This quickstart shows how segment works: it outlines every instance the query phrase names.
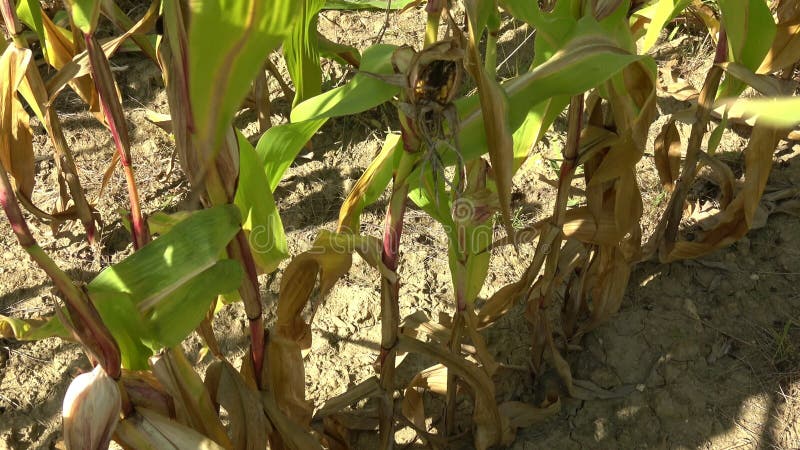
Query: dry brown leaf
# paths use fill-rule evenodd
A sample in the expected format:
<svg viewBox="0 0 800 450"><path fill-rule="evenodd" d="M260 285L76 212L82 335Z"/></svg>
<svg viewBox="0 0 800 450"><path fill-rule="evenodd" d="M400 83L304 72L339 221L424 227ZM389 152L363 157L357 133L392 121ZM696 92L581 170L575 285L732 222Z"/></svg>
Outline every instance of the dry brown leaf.
<svg viewBox="0 0 800 450"><path fill-rule="evenodd" d="M59 71L47 81L47 91L51 104L62 89L68 84L72 86L85 102L90 106L90 110L101 122L105 123L100 110L99 99L90 77L90 65L87 51L78 52L75 45L62 34L61 29L52 23L48 24L43 14L43 20L47 42L51 39L58 41L58 46L53 48L56 52L52 54L53 61L49 63ZM133 35L152 28L158 17L159 6L160 2L153 1L143 17L132 27L121 35L103 43L101 47L107 59L114 55L123 43Z"/></svg>
<svg viewBox="0 0 800 450"><path fill-rule="evenodd" d="M195 449L214 450L224 450L225 448L193 429L172 420L146 408L137 408L135 414L127 417L117 425L113 439L125 448L171 450Z"/></svg>
<svg viewBox="0 0 800 450"><path fill-rule="evenodd" d="M270 335L268 347L268 366L269 383L275 394L275 400L282 411L294 421L305 426L310 423L312 410L304 395L304 369L301 350L309 348L311 344L310 326L303 319L301 313L309 301L319 277L318 297L324 300L337 281L349 270L352 263L352 253L357 250L367 262L377 266L386 277L394 277L393 273L385 267L380 257L380 242L374 238L345 233L333 233L323 230L316 239L311 249L295 257L284 271L278 303L275 332Z"/></svg>
<svg viewBox="0 0 800 450"><path fill-rule="evenodd" d="M350 450L350 430L334 415L323 417L323 440L324 447L330 450Z"/></svg>
<svg viewBox="0 0 800 450"><path fill-rule="evenodd" d="M595 217L588 207L579 207L568 210L565 215L565 222L563 226L564 237L573 238L585 243L613 245L619 242L624 234L618 228L613 209L610 210L607 208L602 212L600 217Z"/></svg>
<svg viewBox="0 0 800 450"><path fill-rule="evenodd" d="M275 333L269 336L267 356L268 370L266 370L269 381L268 385L276 405L294 426L309 427L312 415L312 404L305 399L305 373L301 349L298 342Z"/></svg>
<svg viewBox="0 0 800 450"><path fill-rule="evenodd" d="M700 161L708 170L701 169L698 173L698 177L706 177L710 179L719 187L720 191L719 195L717 199L721 208L725 208L733 200L736 178L731 168L716 157L704 152L700 154Z"/></svg>
<svg viewBox="0 0 800 450"><path fill-rule="evenodd" d="M466 309L462 313L465 320L463 322L469 337L475 349L476 357L488 375L491 377L495 374L499 366L489 351L483 336L477 330L477 318L471 304L468 304Z"/></svg>
<svg viewBox="0 0 800 450"><path fill-rule="evenodd" d="M701 0L693 0L689 7L692 13L701 20L708 30L709 30L710 36L715 45L717 44L720 27L720 22L717 18L712 8L707 4Z"/></svg>
<svg viewBox="0 0 800 450"><path fill-rule="evenodd" d="M68 84L73 87L75 91L89 106L90 111L101 123L105 123L100 111L99 98L89 75L88 61L85 51L83 59L87 70L79 72L73 70L73 60L78 52L75 45L71 39L72 35L66 30L54 24L44 13L42 19L45 37L45 41L48 46L48 50L46 55L48 63L59 71L55 76L48 81L48 90L50 102L54 100L55 96L62 88ZM57 90L51 90L50 86L60 81L64 81ZM65 76L61 73L70 75Z"/></svg>
<svg viewBox="0 0 800 450"><path fill-rule="evenodd" d="M382 391L377 377L373 376L353 387L349 389L344 393L329 399L314 413L314 420L330 415L362 400L366 398L370 398L378 395Z"/></svg>
<svg viewBox="0 0 800 450"><path fill-rule="evenodd" d="M447 391L447 367L442 364L437 364L426 369L416 374L409 383L405 390L401 406L402 414L418 428L423 430L427 429L425 421L426 417L423 399L423 392L429 391L442 396L446 395Z"/></svg>
<svg viewBox="0 0 800 450"><path fill-rule="evenodd" d="M699 98L699 91L690 83L686 80L677 76L674 69L674 64L668 64L660 70L662 82L659 85L659 90L668 95L676 100L684 102L695 101Z"/></svg>
<svg viewBox="0 0 800 450"><path fill-rule="evenodd" d="M667 190L671 192L674 188L675 182L679 176L681 159L681 143L680 136L675 121L671 120L664 125L654 141L654 161L662 186Z"/></svg>
<svg viewBox="0 0 800 450"><path fill-rule="evenodd" d="M442 345L446 345L450 338L451 332L450 328L440 323L430 320L424 312L419 310L414 313L405 317L402 322L400 327L402 333L414 338L420 339L427 338L432 340Z"/></svg>
<svg viewBox="0 0 800 450"><path fill-rule="evenodd" d="M779 24L795 21L800 21L800 4L795 0L778 0L773 2L773 6L775 7L776 15Z"/></svg>
<svg viewBox="0 0 800 450"><path fill-rule="evenodd" d="M19 49L12 44L6 47L0 60L0 160L5 168L9 171L14 181L15 189L30 199L33 190L35 179L34 166L35 162L32 144L32 135L29 123L29 118L17 96L17 90L24 77L31 59L31 51L26 49Z"/></svg>
<svg viewBox="0 0 800 450"><path fill-rule="evenodd" d="M210 438L223 447L232 449L232 444L220 422L206 387L185 356L181 347L166 349L160 354L150 358L150 363L153 373L163 387L172 397L174 402L177 421L189 427Z"/></svg>
<svg viewBox="0 0 800 450"><path fill-rule="evenodd" d="M525 291L526 286L520 281L504 286L492 295L481 309L478 314L477 324L479 328L483 328L487 327L506 314L521 298Z"/></svg>
<svg viewBox="0 0 800 450"><path fill-rule="evenodd" d="M147 371L131 371L123 370L120 382L126 393L132 405L136 408L146 408L167 417L174 418L176 414L175 407L172 397L165 392L163 387L151 372Z"/></svg>
<svg viewBox="0 0 800 450"><path fill-rule="evenodd" d="M292 418L286 415L278 406L272 392L266 391L261 391L261 398L265 412L273 427L278 435L278 440L271 438L271 444L270 448L283 448L276 445L278 442L286 448L293 450L309 450L322 449L321 445L308 430L299 424ZM301 384L305 381L301 379Z"/></svg>
<svg viewBox="0 0 800 450"><path fill-rule="evenodd" d="M695 258L731 244L745 235L750 228L756 223L756 216L772 165L772 157L774 149L780 138L785 132L757 123L753 130L750 141L745 151L745 165L744 182L734 198L723 211L718 214L716 218L717 225L698 239L691 241L681 239L676 242L672 251L667 254L665 249L661 249L660 258L664 263L680 259Z"/></svg>
<svg viewBox="0 0 800 450"><path fill-rule="evenodd" d="M494 396L495 389L494 384L484 371L449 351L444 347L425 343L401 334L398 338L400 350L427 355L442 363L458 377L466 382L470 387L475 398L475 403L473 419L476 426L474 439L475 447L482 450L494 445L508 445L513 439L513 435L508 425L508 420L499 413Z"/></svg>
<svg viewBox="0 0 800 450"><path fill-rule="evenodd" d="M272 431L269 423L265 415L263 406L257 390L246 384L244 380L228 362L216 361L209 366L206 372L205 384L211 396L213 402L224 407L228 414L234 450L258 450L266 448L268 434Z"/></svg>
<svg viewBox="0 0 800 450"><path fill-rule="evenodd" d="M764 59L761 65L756 72L760 74L771 73L794 66L800 59L800 20L778 24L774 41L768 53Z"/></svg>

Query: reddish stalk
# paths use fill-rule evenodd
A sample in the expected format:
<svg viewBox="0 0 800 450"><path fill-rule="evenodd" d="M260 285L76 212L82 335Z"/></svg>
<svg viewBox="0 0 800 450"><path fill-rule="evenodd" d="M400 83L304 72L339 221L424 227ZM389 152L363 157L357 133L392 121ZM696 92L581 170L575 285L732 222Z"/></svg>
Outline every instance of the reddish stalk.
<svg viewBox="0 0 800 450"><path fill-rule="evenodd" d="M125 176L129 196L133 242L135 250L143 247L150 239L149 232L141 212L139 196L131 162L129 138L122 109L117 96L113 76L107 59L92 32L83 36L89 57L92 78L98 93L101 108L108 123Z"/></svg>
<svg viewBox="0 0 800 450"><path fill-rule="evenodd" d="M380 449L392 449L394 444L394 404L396 349L398 339L400 319L399 310L399 276L394 281L382 276L381 289L381 317L382 331L381 348L378 362L381 385L384 395L379 414ZM407 178L411 174L419 154L404 152L394 176L392 193L386 215L382 254L382 261L386 267L396 274L399 257L399 249L409 189Z"/></svg>
<svg viewBox="0 0 800 450"><path fill-rule="evenodd" d="M262 308L256 267L244 230L239 230L235 240L228 245L228 253L231 258L239 261L244 267L247 278L242 284L239 291L242 298L249 323L249 328L251 339L251 347L250 351L256 383L261 387L262 373L262 368L264 360L264 348L265 344L264 333L265 328L263 323Z"/></svg>

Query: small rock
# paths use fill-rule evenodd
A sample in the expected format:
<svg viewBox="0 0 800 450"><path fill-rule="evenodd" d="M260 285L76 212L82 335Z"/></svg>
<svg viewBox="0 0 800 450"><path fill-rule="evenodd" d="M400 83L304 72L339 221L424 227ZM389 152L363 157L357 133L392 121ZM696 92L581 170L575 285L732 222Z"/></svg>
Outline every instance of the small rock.
<svg viewBox="0 0 800 450"><path fill-rule="evenodd" d="M604 418L599 418L594 421L594 438L596 442L602 441L609 437L611 424L609 421Z"/></svg>

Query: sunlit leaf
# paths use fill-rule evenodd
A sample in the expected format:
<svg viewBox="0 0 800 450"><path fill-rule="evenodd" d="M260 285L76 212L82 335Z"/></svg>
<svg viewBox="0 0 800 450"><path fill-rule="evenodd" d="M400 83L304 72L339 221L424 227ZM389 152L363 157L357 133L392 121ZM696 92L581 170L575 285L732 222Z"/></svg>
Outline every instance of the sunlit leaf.
<svg viewBox="0 0 800 450"><path fill-rule="evenodd" d="M72 20L85 35L94 32L98 22L100 11L100 0L65 0L65 4L71 16Z"/></svg>
<svg viewBox="0 0 800 450"><path fill-rule="evenodd" d="M360 215L365 207L375 202L385 190L392 177L393 170L402 149L401 135L396 134L388 135L381 151L372 161L369 166L356 183L351 190L340 209L338 226L340 231L348 230L353 231L359 231Z"/></svg>
<svg viewBox="0 0 800 450"><path fill-rule="evenodd" d="M283 225L272 194L272 189L263 169L261 161L272 161L270 155L260 158L245 137L239 133L239 178L234 203L239 207L243 220L242 227L248 239L252 254L260 270L265 273L269 273L275 270L280 261L288 255L287 245Z"/></svg>
<svg viewBox="0 0 800 450"><path fill-rule="evenodd" d="M294 108L291 114L291 121L296 122L355 114L370 109L387 101L399 92L400 88L387 83L380 79L366 74L392 74L391 58L396 46L381 44L372 46L365 50L362 59L361 72L345 85L331 90L305 101Z"/></svg>
<svg viewBox="0 0 800 450"><path fill-rule="evenodd" d="M730 52L727 60L737 62L754 71L761 65L771 46L776 34L776 26L771 12L765 0L718 0L721 16L721 20L727 35ZM725 79L720 87L721 96L736 96L745 88L742 82Z"/></svg>
<svg viewBox="0 0 800 450"><path fill-rule="evenodd" d="M88 286L89 295L98 311L119 344L124 367L132 369L143 369L147 367L146 358L153 353L149 348L159 348L176 343L197 326L207 310L210 302L217 295L234 289L241 276L241 269L218 261L226 246L239 229L239 215L235 206L228 205L196 212L190 217L172 226L171 230L122 261L102 271Z"/></svg>
<svg viewBox="0 0 800 450"><path fill-rule="evenodd" d="M191 16L189 34L189 89L194 122L194 131L198 136L203 158L210 159L222 137L225 127L229 125L236 111L249 90L250 85L270 51L276 47L289 32L298 10L295 0L256 1L212 0L190 2Z"/></svg>
<svg viewBox="0 0 800 450"><path fill-rule="evenodd" d="M636 16L645 17L651 22L646 26L646 32L642 44L641 50L643 53L649 51L656 42L665 25L684 10L689 3L689 0L658 0L651 5L636 12Z"/></svg>
<svg viewBox="0 0 800 450"><path fill-rule="evenodd" d="M800 124L800 97L790 97L762 98L751 98L738 100L729 102L730 107L729 116L736 116L753 117L765 124L771 125L775 127L786 128L790 128Z"/></svg>
<svg viewBox="0 0 800 450"><path fill-rule="evenodd" d="M294 160L297 155L325 122L325 120L308 120L272 127L266 131L259 140L255 150L263 166L263 170L267 178L270 191L274 191L280 182L286 170Z"/></svg>
<svg viewBox="0 0 800 450"><path fill-rule="evenodd" d="M26 340L38 340L51 337L59 337L66 340L71 340L72 336L64 326L58 317L54 316L47 319L18 319L2 315L0 315L0 337L7 339Z"/></svg>
<svg viewBox="0 0 800 450"><path fill-rule="evenodd" d="M21 0L17 2L16 13L21 22L26 25L35 32L38 37L40 42L44 42L45 36L40 0ZM47 59L47 50L46 46L41 47Z"/></svg>
<svg viewBox="0 0 800 450"><path fill-rule="evenodd" d="M288 70L295 87L295 97L292 104L295 106L307 98L320 94L322 86L322 73L319 55L319 43L317 31L317 19L318 13L324 4L326 0L297 0L300 4L299 18L294 22L292 30L284 43L283 49Z"/></svg>
<svg viewBox="0 0 800 450"><path fill-rule="evenodd" d="M292 123L270 128L259 140L256 150L263 163L264 170L271 190L276 188L290 164L310 139L326 122L329 118L360 113L375 107L389 100L398 92L399 88L388 84L374 77L360 73L345 85L309 99L292 110ZM361 70L381 75L391 73L391 55L396 47L385 45L377 45L369 48L363 53Z"/></svg>

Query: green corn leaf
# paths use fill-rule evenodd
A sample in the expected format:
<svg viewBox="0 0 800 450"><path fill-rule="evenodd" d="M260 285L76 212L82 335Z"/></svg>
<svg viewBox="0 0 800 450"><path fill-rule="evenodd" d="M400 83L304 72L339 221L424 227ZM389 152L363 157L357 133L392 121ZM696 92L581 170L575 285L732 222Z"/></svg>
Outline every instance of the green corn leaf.
<svg viewBox="0 0 800 450"><path fill-rule="evenodd" d="M16 9L16 13L20 21L34 31L38 37L40 43L45 43L45 35L42 14L41 5L39 0L20 0L17 5ZM48 50L46 45L42 45L41 47L47 61L47 53Z"/></svg>
<svg viewBox="0 0 800 450"><path fill-rule="evenodd" d="M262 163L267 179L270 191L274 191L286 170L300 151L326 121L327 120L311 120L287 124L270 128L263 134L255 148Z"/></svg>
<svg viewBox="0 0 800 450"><path fill-rule="evenodd" d="M320 94L322 89L322 73L320 64L319 41L317 30L317 22L318 14L324 4L325 0L297 0L301 5L301 16L295 22L291 32L284 42L284 54L289 74L295 86L295 97L293 101L293 107L306 99Z"/></svg>
<svg viewBox="0 0 800 450"><path fill-rule="evenodd" d="M46 319L19 319L6 316L0 314L0 337L8 339L24 340L29 341L38 340L53 337L58 337L67 340L72 340L72 336L64 326L57 315Z"/></svg>
<svg viewBox="0 0 800 450"><path fill-rule="evenodd" d="M707 149L707 153L710 155L714 155L721 141L724 132L728 125L728 111L726 110L723 115L722 121L720 123L712 132L709 137Z"/></svg>
<svg viewBox="0 0 800 450"><path fill-rule="evenodd" d="M689 5L689 0L660 0L647 7L637 12L636 15L649 18L651 22L647 25L645 35L642 43L641 52L646 53L653 47L665 25L683 11Z"/></svg>
<svg viewBox="0 0 800 450"><path fill-rule="evenodd" d="M100 0L65 0L65 4L73 22L85 34L89 34L94 32L99 18L100 10Z"/></svg>
<svg viewBox="0 0 800 450"><path fill-rule="evenodd" d="M131 370L144 370L148 369L147 360L153 353L152 348L156 347L155 341L144 322L142 315L137 309L133 298L129 293L109 290L103 291L92 288L90 283L89 295L92 302L117 343L119 347L122 367ZM98 277L103 275L104 271Z"/></svg>
<svg viewBox="0 0 800 450"><path fill-rule="evenodd" d="M240 264L236 261L229 259L225 259L218 262L210 268L193 278L169 296L169 301L159 303L146 317L146 324L158 348L170 347L179 344L204 319L214 298L220 294L236 290L241 282L243 274Z"/></svg>
<svg viewBox="0 0 800 450"><path fill-rule="evenodd" d="M719 0L722 25L727 35L729 52L728 61L739 63L754 71L758 69L771 47L777 31L777 26L765 0ZM718 97L728 97L737 96L747 87L743 82L726 77L720 87Z"/></svg>
<svg viewBox="0 0 800 450"><path fill-rule="evenodd" d="M230 291L232 280L238 280L228 263L218 268L218 261L226 246L240 229L239 213L235 205L226 205L199 211L172 226L171 230L122 261L102 271L88 286L88 293L99 313L119 344L124 368L145 369L152 350L165 346L164 337L172 339L178 334L185 336L198 325L210 302L216 295ZM183 305L181 309L175 309L175 303ZM171 327L169 333L162 330Z"/></svg>
<svg viewBox="0 0 800 450"><path fill-rule="evenodd" d="M147 218L148 227L151 233L155 235L161 235L165 234L171 230L173 226L191 216L192 212L183 210L168 214L160 211L149 215Z"/></svg>
<svg viewBox="0 0 800 450"><path fill-rule="evenodd" d="M240 172L234 203L239 207L243 220L242 227L247 237L254 259L260 270L265 273L269 273L275 270L280 262L288 255L288 250L283 225L272 194L272 189L266 173L263 169L262 160L247 140L241 133L237 133L239 138Z"/></svg>
<svg viewBox="0 0 800 450"><path fill-rule="evenodd" d="M466 260L466 266L465 281L467 286L465 299L468 303L472 304L479 295L488 274L491 252L480 252L472 253L471 251ZM491 242L491 225L494 221L488 223L472 229L468 233L467 241L471 247L480 248L486 248ZM454 285L459 282L455 278L458 271L458 254L455 247L459 241L454 237L449 237L448 256L449 266ZM488 239L480 239L484 237Z"/></svg>
<svg viewBox="0 0 800 450"><path fill-rule="evenodd" d="M376 78L363 74L358 74L345 85L309 99L294 108L291 115L292 123L270 128L259 140L256 150L264 168L270 190L274 191L286 170L297 155L310 139L329 118L360 113L375 107L389 100L398 92L399 88L388 84ZM388 45L376 45L365 50L362 59L362 70L377 74L391 74L391 55L396 47Z"/></svg>
<svg viewBox="0 0 800 450"><path fill-rule="evenodd" d="M423 210L436 221L443 225L446 230L453 230L455 227L450 210L451 204L444 180L440 175L435 181L429 165L421 175L420 170L416 170L409 178L410 189L408 196L417 206Z"/></svg>
<svg viewBox="0 0 800 450"><path fill-rule="evenodd" d="M291 115L291 121L296 122L357 114L375 107L389 100L399 92L400 88L392 85L380 79L360 72L346 85L336 88L302 102L293 109ZM361 71L381 75L392 74L391 57L396 47L391 45L379 44L370 47L363 52Z"/></svg>
<svg viewBox="0 0 800 450"><path fill-rule="evenodd" d="M352 46L334 42L326 38L318 32L319 48L320 55L334 60L343 65L351 64L355 67L360 67L361 56L359 50Z"/></svg>
<svg viewBox="0 0 800 450"><path fill-rule="evenodd" d="M518 8L511 11L541 26L537 31L545 34L549 39L537 38L537 50L533 69L503 84L509 100L509 125L514 135L514 169L518 168L541 137L568 103L571 96L592 89L618 74L630 64L640 61L653 61L647 56L634 54L625 49L631 45L630 32L627 37L621 32L610 31L621 19L619 11L600 23L589 17L576 21L572 16L569 7L558 9L551 14L543 14L534 6L527 6L522 2L507 1L506 6L512 3ZM461 119L459 141L471 145L462 145L461 152L465 161L469 161L487 152L486 135L482 121L482 112L476 95L457 101L457 106ZM428 189L420 188L420 175L414 174L408 179L411 184L410 198L440 222L445 223L449 219L435 204ZM441 157L446 164L453 164L456 157L447 151Z"/></svg>
<svg viewBox="0 0 800 450"><path fill-rule="evenodd" d="M271 50L278 46L289 32L299 9L296 0L275 0L268 2L253 0L209 0L190 2L191 16L189 35L189 76L190 96L194 123L199 143L205 152L215 152L222 137L225 127L229 125L256 75ZM211 155L205 153L204 158L210 159Z"/></svg>
<svg viewBox="0 0 800 450"><path fill-rule="evenodd" d="M728 102L731 107L729 111L730 116L736 116L753 117L758 121L779 128L791 128L800 124L800 97L793 96L791 97L765 98L758 98L744 99Z"/></svg>

